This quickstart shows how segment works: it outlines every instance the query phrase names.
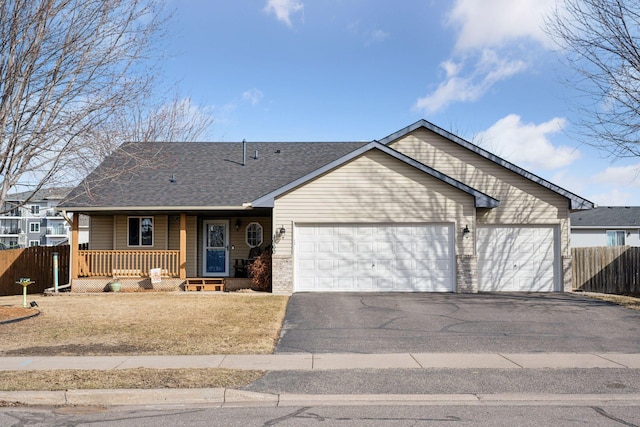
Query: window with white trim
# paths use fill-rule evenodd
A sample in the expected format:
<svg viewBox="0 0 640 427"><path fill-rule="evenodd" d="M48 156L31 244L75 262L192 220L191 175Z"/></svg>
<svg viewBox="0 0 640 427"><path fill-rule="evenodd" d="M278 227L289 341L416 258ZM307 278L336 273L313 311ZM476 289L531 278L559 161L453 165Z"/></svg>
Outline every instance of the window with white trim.
<svg viewBox="0 0 640 427"><path fill-rule="evenodd" d="M625 234L626 234L624 230L607 230L607 246L624 246L625 244Z"/></svg>
<svg viewBox="0 0 640 427"><path fill-rule="evenodd" d="M263 228L258 222L252 222L247 225L246 230L246 242L248 246L252 248L260 246L263 242Z"/></svg>
<svg viewBox="0 0 640 427"><path fill-rule="evenodd" d="M30 240L29 243L29 247L35 247L40 246L40 241L38 240Z"/></svg>
<svg viewBox="0 0 640 427"><path fill-rule="evenodd" d="M128 217L128 246L153 246L153 217Z"/></svg>
<svg viewBox="0 0 640 427"><path fill-rule="evenodd" d="M39 233L40 231L40 223L35 222L31 222L30 225L30 232L33 233Z"/></svg>
<svg viewBox="0 0 640 427"><path fill-rule="evenodd" d="M38 205L32 205L31 208L31 213L34 215L38 215L40 212L40 206Z"/></svg>

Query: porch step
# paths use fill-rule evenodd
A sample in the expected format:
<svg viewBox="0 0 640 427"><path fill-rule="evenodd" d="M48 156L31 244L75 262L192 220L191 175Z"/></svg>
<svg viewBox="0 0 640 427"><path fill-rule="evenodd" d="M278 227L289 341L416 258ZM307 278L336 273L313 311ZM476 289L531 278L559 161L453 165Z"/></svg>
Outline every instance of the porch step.
<svg viewBox="0 0 640 427"><path fill-rule="evenodd" d="M225 291L225 278L187 278L185 286L185 291Z"/></svg>

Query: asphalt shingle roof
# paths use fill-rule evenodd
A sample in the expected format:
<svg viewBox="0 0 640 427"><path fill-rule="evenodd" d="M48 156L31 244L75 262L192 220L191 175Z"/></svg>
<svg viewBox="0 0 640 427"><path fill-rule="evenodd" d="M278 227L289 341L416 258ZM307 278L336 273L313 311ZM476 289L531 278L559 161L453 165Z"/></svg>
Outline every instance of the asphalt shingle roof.
<svg viewBox="0 0 640 427"><path fill-rule="evenodd" d="M575 212L571 214L571 226L584 227L640 227L640 207L636 206L630 207L614 207L600 206L590 210Z"/></svg>
<svg viewBox="0 0 640 427"><path fill-rule="evenodd" d="M228 143L180 142L162 142L158 143L129 143L122 146L70 193L59 206L69 208L98 207L202 207L239 206L277 189L325 165L368 143L365 142L246 142L246 163L243 167L243 146L241 142Z"/></svg>

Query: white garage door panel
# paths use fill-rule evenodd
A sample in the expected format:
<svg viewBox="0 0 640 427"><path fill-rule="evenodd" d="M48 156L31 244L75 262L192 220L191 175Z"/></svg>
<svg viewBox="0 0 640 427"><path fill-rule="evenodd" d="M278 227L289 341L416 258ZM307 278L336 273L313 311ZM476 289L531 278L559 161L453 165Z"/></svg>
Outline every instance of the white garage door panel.
<svg viewBox="0 0 640 427"><path fill-rule="evenodd" d="M295 285L296 291L427 291L450 292L454 290L454 268L452 230L451 226L435 225L368 225L312 225L296 227L295 264L296 264Z"/></svg>
<svg viewBox="0 0 640 427"><path fill-rule="evenodd" d="M480 291L512 291L547 292L556 290L555 251L554 227L478 227L477 232L478 276L478 287Z"/></svg>

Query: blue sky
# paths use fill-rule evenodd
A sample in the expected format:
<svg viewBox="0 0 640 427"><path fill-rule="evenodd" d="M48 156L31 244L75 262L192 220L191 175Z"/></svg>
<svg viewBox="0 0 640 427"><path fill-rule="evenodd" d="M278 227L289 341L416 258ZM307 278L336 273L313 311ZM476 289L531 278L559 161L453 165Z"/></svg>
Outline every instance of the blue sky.
<svg viewBox="0 0 640 427"><path fill-rule="evenodd" d="M212 115L215 121L211 132L205 139L217 141L363 141L380 139L422 118L427 120L600 205L640 205L640 159L612 160L589 146L581 145L570 136L577 120L568 103L575 94L559 82L566 76L552 42L540 27L556 0L421 0L390 2L363 0L174 0L169 4L176 9L176 15L169 25L166 49L169 57L164 70L168 80L178 82L182 94L190 98L197 113Z"/></svg>

